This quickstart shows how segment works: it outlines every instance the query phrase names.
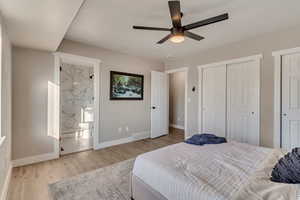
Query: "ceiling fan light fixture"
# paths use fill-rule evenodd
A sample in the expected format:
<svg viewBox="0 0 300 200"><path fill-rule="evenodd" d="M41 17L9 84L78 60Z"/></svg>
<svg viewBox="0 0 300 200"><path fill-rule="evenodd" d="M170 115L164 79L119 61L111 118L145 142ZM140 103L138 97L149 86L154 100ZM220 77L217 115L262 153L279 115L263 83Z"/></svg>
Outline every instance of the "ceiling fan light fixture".
<svg viewBox="0 0 300 200"><path fill-rule="evenodd" d="M144 30L161 31L171 32L163 38L156 43L158 44L162 44L167 41L170 40L174 43L182 43L185 39L185 37L198 41L205 39L205 38L192 32L189 31L193 29L194 29L219 22L230 19L228 13L226 13L213 17L183 26L182 23L183 12L181 11L180 0L168 0L168 4L170 13L170 15L172 22L172 28L151 27L139 26L133 26L134 29Z"/></svg>
<svg viewBox="0 0 300 200"><path fill-rule="evenodd" d="M170 39L171 42L176 43L180 43L184 41L185 39L184 35L182 34L177 34L173 35Z"/></svg>

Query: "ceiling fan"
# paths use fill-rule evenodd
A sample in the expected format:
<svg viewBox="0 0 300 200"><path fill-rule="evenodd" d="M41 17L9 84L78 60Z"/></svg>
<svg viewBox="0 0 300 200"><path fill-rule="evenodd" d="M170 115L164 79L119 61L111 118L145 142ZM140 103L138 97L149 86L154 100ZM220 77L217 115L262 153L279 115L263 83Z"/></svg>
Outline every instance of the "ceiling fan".
<svg viewBox="0 0 300 200"><path fill-rule="evenodd" d="M197 28L203 26L226 20L229 18L228 13L227 13L210 18L197 22L183 26L182 27L181 20L182 16L183 18L183 13L181 12L180 5L180 1L176 0L170 0L172 1L168 1L169 8L173 26L172 28L163 28L153 27L137 26L133 26L133 29L147 30L160 31L170 31L171 33L159 41L158 40L157 44L161 44L170 39L171 41L175 43L179 43L184 41L185 37L188 37L198 41L199 41L205 38L201 36L200 36L189 31L189 30Z"/></svg>

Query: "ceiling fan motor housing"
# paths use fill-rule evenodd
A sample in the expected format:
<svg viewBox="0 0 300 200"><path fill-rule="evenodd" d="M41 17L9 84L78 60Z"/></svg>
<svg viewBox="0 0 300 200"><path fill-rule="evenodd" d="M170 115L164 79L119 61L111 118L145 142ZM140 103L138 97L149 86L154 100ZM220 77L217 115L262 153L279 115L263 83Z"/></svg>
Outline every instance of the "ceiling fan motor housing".
<svg viewBox="0 0 300 200"><path fill-rule="evenodd" d="M181 27L177 27L179 28L175 27L177 28L173 27L171 30L172 35L184 35L184 29Z"/></svg>

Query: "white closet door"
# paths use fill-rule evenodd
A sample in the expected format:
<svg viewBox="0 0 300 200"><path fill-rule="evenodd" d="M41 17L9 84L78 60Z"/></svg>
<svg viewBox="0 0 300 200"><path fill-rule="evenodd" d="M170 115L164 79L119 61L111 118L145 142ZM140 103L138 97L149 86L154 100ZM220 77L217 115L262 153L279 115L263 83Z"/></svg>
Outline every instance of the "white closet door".
<svg viewBox="0 0 300 200"><path fill-rule="evenodd" d="M227 65L227 137L228 139L251 144L255 145L259 145L259 137L260 133L259 126L259 101L260 83L259 61L251 61L235 64L231 64Z"/></svg>
<svg viewBox="0 0 300 200"><path fill-rule="evenodd" d="M225 137L226 135L226 65L216 67L206 68L202 70L202 127L201 133L205 133L216 134L214 135Z"/></svg>
<svg viewBox="0 0 300 200"><path fill-rule="evenodd" d="M168 134L168 129L169 121L168 116L169 102L168 104L169 96L168 76L166 73L153 71L151 73L151 138L155 138L164 135Z"/></svg>
<svg viewBox="0 0 300 200"><path fill-rule="evenodd" d="M300 53L296 54L286 55L282 57L282 148L286 150L290 150L295 147L300 147Z"/></svg>

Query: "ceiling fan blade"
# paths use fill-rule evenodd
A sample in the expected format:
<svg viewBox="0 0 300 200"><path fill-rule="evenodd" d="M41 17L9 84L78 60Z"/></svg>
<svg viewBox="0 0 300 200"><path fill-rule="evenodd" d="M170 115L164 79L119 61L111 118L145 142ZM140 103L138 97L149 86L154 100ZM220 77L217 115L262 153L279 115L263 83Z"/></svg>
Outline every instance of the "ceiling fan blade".
<svg viewBox="0 0 300 200"><path fill-rule="evenodd" d="M170 31L170 29L169 28L165 28L153 27L137 26L133 26L133 29L147 30L160 31Z"/></svg>
<svg viewBox="0 0 300 200"><path fill-rule="evenodd" d="M177 27L176 28L183 26L181 24L181 16L180 1L176 1L175 0L171 1L168 1L169 8L172 21L173 27Z"/></svg>
<svg viewBox="0 0 300 200"><path fill-rule="evenodd" d="M194 23L187 25L183 27L185 31L186 30L189 30L203 26L218 22L229 19L229 17L228 13L227 13L214 17L210 18Z"/></svg>
<svg viewBox="0 0 300 200"><path fill-rule="evenodd" d="M172 37L172 34L170 34L168 35L159 41L158 40L157 44L161 44L168 40Z"/></svg>
<svg viewBox="0 0 300 200"><path fill-rule="evenodd" d="M199 41L204 39L204 37L198 35L188 31L185 31L184 34L185 36L193 39Z"/></svg>

